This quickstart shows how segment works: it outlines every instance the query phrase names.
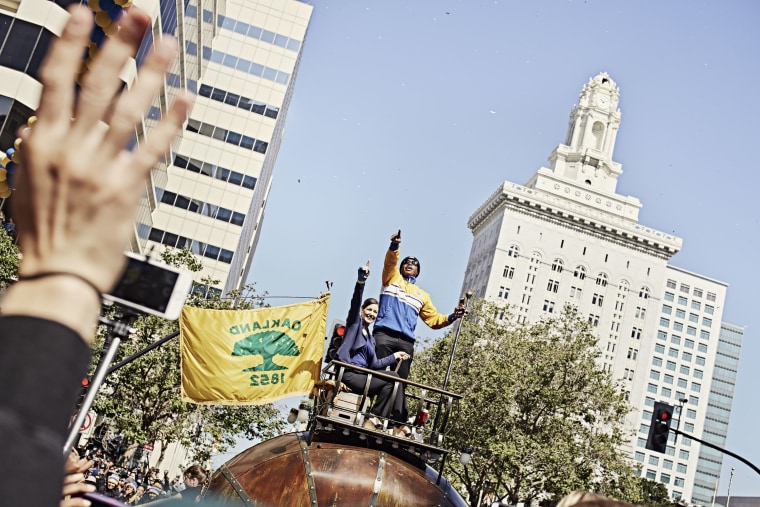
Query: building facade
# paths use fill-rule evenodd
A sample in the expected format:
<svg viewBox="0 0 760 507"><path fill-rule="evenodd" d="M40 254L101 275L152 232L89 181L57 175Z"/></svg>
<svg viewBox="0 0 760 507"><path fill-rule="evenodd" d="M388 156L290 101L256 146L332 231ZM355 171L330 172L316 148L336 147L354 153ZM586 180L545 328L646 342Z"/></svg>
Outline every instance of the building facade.
<svg viewBox="0 0 760 507"><path fill-rule="evenodd" d="M171 33L178 38L182 52L166 88L185 87L198 94L183 136L177 140L169 163L154 170L152 186L137 221L136 248L142 251L157 244L190 249L202 261L204 268L200 275L220 281L209 290L226 292L243 286L249 272L258 239L276 160L312 10L311 6L297 0L160 0L154 33ZM157 114L164 104L158 103L153 111Z"/></svg>
<svg viewBox="0 0 760 507"><path fill-rule="evenodd" d="M473 290L477 296L505 304L519 322L532 322L561 311L565 304L575 305L595 329L601 351L600 366L623 383L625 394L634 409L625 421L633 436L623 450L640 465L642 476L665 483L673 497L704 504L704 486L719 475L722 456L704 450L689 438L672 439L664 456L645 449L652 407L656 400L672 404L683 430L702 440L725 441L742 335L742 329L722 322L727 284L671 266L669 259L683 247L681 238L638 224L640 200L617 193L617 180L623 170L612 158L621 118L618 87L605 72L589 80L571 112L566 140L551 153L548 168L542 167L523 185L505 182L469 217L473 240L462 290Z"/></svg>
<svg viewBox="0 0 760 507"><path fill-rule="evenodd" d="M178 91L187 89L198 96L183 133L175 140L165 160L154 168L136 219L133 239L124 247L142 253L167 247L190 249L204 266L197 278L207 277L218 282L202 289L217 293L243 287L250 269L264 215L265 206L313 6L294 0L136 0L132 3L149 13L154 23L133 60L121 75L129 84L155 39L168 34L177 37L180 53L167 78L166 85L137 130L131 146L138 146L160 119ZM37 78L40 65L51 40L59 34L67 18L65 7L77 0L0 0L0 149L12 148L17 129L26 122L38 105L41 86Z"/></svg>

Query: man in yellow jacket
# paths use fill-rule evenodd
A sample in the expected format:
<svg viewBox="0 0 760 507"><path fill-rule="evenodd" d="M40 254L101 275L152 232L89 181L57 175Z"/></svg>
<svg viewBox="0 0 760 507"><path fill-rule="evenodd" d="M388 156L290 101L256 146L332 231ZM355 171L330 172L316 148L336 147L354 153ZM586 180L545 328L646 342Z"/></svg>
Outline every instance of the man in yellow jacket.
<svg viewBox="0 0 760 507"><path fill-rule="evenodd" d="M418 316L432 329L441 329L451 324L458 318L464 315L465 307L459 304L450 315L440 314L431 301L429 294L416 285L416 279L420 271L420 264L417 258L409 256L404 258L397 269L401 238L401 230L391 236L391 243L385 257L378 315L372 332L376 342L376 353L378 357L384 357L399 351L406 352L411 358L401 363L398 373L401 378L408 378L410 366L414 351L415 332Z"/></svg>

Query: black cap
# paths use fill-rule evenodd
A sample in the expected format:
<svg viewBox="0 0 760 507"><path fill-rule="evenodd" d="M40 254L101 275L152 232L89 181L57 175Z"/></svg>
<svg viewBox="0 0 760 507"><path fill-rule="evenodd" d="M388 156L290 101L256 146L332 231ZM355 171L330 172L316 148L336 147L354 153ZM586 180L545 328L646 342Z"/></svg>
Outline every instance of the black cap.
<svg viewBox="0 0 760 507"><path fill-rule="evenodd" d="M416 257L412 256L408 256L401 260L400 266L402 266L407 263L409 263L417 267L418 270L417 275L418 277L420 272L421 268L419 260Z"/></svg>

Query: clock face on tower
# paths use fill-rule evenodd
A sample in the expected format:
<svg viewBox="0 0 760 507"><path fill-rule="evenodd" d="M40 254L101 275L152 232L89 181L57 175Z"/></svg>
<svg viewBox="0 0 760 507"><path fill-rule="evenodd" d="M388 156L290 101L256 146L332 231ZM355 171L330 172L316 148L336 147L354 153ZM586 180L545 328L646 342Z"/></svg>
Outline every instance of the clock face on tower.
<svg viewBox="0 0 760 507"><path fill-rule="evenodd" d="M596 98L596 104L601 107L605 107L607 106L609 102L609 98L605 95L598 95Z"/></svg>

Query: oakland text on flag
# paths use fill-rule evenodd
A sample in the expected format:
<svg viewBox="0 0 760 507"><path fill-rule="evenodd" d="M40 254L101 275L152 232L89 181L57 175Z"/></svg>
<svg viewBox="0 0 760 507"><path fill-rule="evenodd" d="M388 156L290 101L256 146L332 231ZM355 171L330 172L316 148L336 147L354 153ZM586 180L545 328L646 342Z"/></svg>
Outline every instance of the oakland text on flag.
<svg viewBox="0 0 760 507"><path fill-rule="evenodd" d="M308 394L320 373L329 297L329 292L314 300L299 304L251 310L211 310L185 306L180 317L182 387L182 400L203 404L265 404L287 397Z"/></svg>

